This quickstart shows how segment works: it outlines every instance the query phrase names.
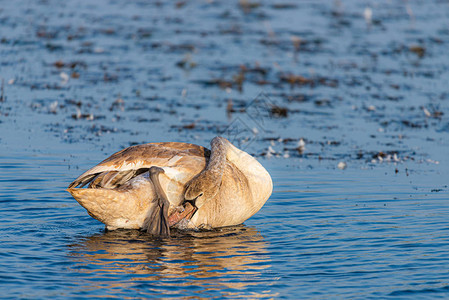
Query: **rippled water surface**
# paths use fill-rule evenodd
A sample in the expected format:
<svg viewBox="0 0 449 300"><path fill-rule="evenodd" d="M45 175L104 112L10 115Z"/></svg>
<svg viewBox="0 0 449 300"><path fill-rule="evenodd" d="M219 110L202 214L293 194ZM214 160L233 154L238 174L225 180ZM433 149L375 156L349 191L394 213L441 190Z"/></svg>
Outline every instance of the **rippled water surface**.
<svg viewBox="0 0 449 300"><path fill-rule="evenodd" d="M79 297L156 298L354 298L449 298L449 167L449 95L446 87L449 76L449 4L445 1L194 1L168 3L149 1L0 1L0 298L75 298ZM215 135L222 135L253 155L268 169L274 181L274 193L260 212L240 226L200 232L174 232L170 238L156 239L138 231L119 230L107 232L64 190L72 180L88 168L122 148L143 142L170 141L190 142L206 146Z"/></svg>

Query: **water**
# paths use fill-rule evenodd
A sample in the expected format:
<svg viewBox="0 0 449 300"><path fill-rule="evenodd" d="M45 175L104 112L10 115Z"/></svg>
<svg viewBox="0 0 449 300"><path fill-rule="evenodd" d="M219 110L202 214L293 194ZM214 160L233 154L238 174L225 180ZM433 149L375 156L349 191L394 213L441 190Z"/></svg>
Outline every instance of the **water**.
<svg viewBox="0 0 449 300"><path fill-rule="evenodd" d="M448 259L449 167L449 131L447 82L449 66L447 53L449 4L442 1L419 2L309 1L277 3L265 2L213 2L199 1L174 3L110 1L60 3L55 1L0 1L0 79L4 79L3 100L0 104L0 292L2 298L154 297L219 298L445 298L449 296ZM90 217L64 189L74 178L112 153L133 144L166 140L192 142L206 146L214 135L223 135L258 158L272 175L275 192L260 212L240 226L205 232L175 232L170 239L155 239L136 231L105 232L103 225Z"/></svg>

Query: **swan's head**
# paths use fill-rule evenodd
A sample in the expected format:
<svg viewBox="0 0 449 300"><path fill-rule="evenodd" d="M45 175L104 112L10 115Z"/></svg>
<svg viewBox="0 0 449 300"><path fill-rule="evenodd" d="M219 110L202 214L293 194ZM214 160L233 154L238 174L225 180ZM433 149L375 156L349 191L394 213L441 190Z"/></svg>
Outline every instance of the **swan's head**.
<svg viewBox="0 0 449 300"><path fill-rule="evenodd" d="M204 202L215 197L217 194L221 185L221 176L212 171L208 170L209 171L204 171L190 181L187 186L184 197L188 201L194 201L196 207L200 207Z"/></svg>

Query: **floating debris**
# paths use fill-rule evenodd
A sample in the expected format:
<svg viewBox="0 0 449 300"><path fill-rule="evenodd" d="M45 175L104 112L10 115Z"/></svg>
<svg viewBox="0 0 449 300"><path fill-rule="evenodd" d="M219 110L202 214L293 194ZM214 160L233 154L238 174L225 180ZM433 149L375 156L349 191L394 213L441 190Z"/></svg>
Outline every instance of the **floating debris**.
<svg viewBox="0 0 449 300"><path fill-rule="evenodd" d="M413 21L415 20L415 17L412 9L410 5L410 4L407 3L406 5L406 9L407 13L408 14L410 19Z"/></svg>
<svg viewBox="0 0 449 300"><path fill-rule="evenodd" d="M80 67L84 69L87 68L87 64L84 62L80 61L76 61L65 63L63 61L59 60L55 62L52 65L59 69L63 68L67 68L74 69L78 67Z"/></svg>
<svg viewBox="0 0 449 300"><path fill-rule="evenodd" d="M266 152L266 155L264 155L268 158L270 158L277 153L276 152L271 146L268 146L268 148Z"/></svg>
<svg viewBox="0 0 449 300"><path fill-rule="evenodd" d="M0 102L4 102L5 98L4 93L4 80L2 77L1 83L0 98Z"/></svg>
<svg viewBox="0 0 449 300"><path fill-rule="evenodd" d="M49 107L49 112L55 114L57 113L58 105L58 101L55 101L51 103Z"/></svg>
<svg viewBox="0 0 449 300"><path fill-rule="evenodd" d="M197 63L192 60L192 55L189 53L187 53L184 58L180 61L176 63L176 66L185 70L189 70L195 68L197 65Z"/></svg>
<svg viewBox="0 0 449 300"><path fill-rule="evenodd" d="M305 149L306 144L303 138L301 138L298 142L296 149L298 151L299 155L302 155L304 152L306 148Z"/></svg>
<svg viewBox="0 0 449 300"><path fill-rule="evenodd" d="M53 65L58 68L63 68L65 66L64 62L60 61L56 61Z"/></svg>
<svg viewBox="0 0 449 300"><path fill-rule="evenodd" d="M366 7L364 11L364 15L363 13L365 20L366 23L369 27L372 23L372 14L373 16L372 9L370 7Z"/></svg>
<svg viewBox="0 0 449 300"><path fill-rule="evenodd" d="M398 152L392 151L386 152L382 152L382 151L372 155L373 160L372 158L371 162L373 163L380 162L393 162L398 163L396 162L401 162L401 159L398 158Z"/></svg>
<svg viewBox="0 0 449 300"><path fill-rule="evenodd" d="M313 80L306 78L300 75L286 74L281 74L280 76L280 80L288 83L293 86L296 85L302 86L303 85L313 85Z"/></svg>
<svg viewBox="0 0 449 300"><path fill-rule="evenodd" d="M103 76L103 81L106 82L117 82L118 80L118 75L114 74L110 74L106 72L105 72Z"/></svg>
<svg viewBox="0 0 449 300"><path fill-rule="evenodd" d="M209 80L198 80L194 82L199 83L207 86L211 86L215 85L221 88L221 89L232 88L233 84L231 81L227 81L223 79L213 79Z"/></svg>
<svg viewBox="0 0 449 300"><path fill-rule="evenodd" d="M274 9L282 10L280 9L294 9L298 7L297 4L291 3L277 3L270 6Z"/></svg>
<svg viewBox="0 0 449 300"><path fill-rule="evenodd" d="M427 125L425 124L421 124L407 120L402 120L401 123L406 126L412 128L418 128L427 127Z"/></svg>
<svg viewBox="0 0 449 300"><path fill-rule="evenodd" d="M235 112L234 108L233 107L233 103L232 99L229 98L227 102L226 110L228 117L231 117L233 112Z"/></svg>
<svg viewBox="0 0 449 300"><path fill-rule="evenodd" d="M426 49L424 47L420 46L411 46L410 48L409 46L409 51L416 54L419 58L423 58L426 53Z"/></svg>
<svg viewBox="0 0 449 300"><path fill-rule="evenodd" d="M341 162L338 163L337 167L341 170L343 170L347 168L347 163L341 161Z"/></svg>
<svg viewBox="0 0 449 300"><path fill-rule="evenodd" d="M80 109L77 106L76 108L76 113L74 114L72 114L72 118L76 120L80 120L82 119L91 121L94 120L94 115L89 113L90 114L82 114Z"/></svg>
<svg viewBox="0 0 449 300"><path fill-rule="evenodd" d="M314 79L307 78L301 75L297 75L286 73L288 74L281 73L279 76L280 81L283 82L289 83L292 87L297 86L301 86L308 85L312 87L314 87L318 85L322 85L332 87L336 87L338 86L338 82L337 80L324 77L318 77Z"/></svg>
<svg viewBox="0 0 449 300"><path fill-rule="evenodd" d="M197 126L196 125L193 121L192 123L185 125L182 126L182 128L187 129L193 129Z"/></svg>
<svg viewBox="0 0 449 300"><path fill-rule="evenodd" d="M252 10L257 8L261 6L261 4L257 2L252 2L248 0L239 0L239 5L241 9L242 9L244 13L250 13Z"/></svg>
<svg viewBox="0 0 449 300"><path fill-rule="evenodd" d="M178 1L175 3L175 7L178 9L180 9L184 7L187 3L186 1Z"/></svg>
<svg viewBox="0 0 449 300"><path fill-rule="evenodd" d="M293 43L294 49L294 60L296 61L298 60L298 56L300 49L301 43L301 39L297 36L292 36L291 39Z"/></svg>
<svg viewBox="0 0 449 300"><path fill-rule="evenodd" d="M74 105L80 107L82 106L82 101L77 101L72 99L69 99L65 100L65 103L68 105Z"/></svg>
<svg viewBox="0 0 449 300"><path fill-rule="evenodd" d="M124 103L125 103L123 99L120 97L116 99L112 104L109 109L111 111L118 109L122 111L124 111Z"/></svg>
<svg viewBox="0 0 449 300"><path fill-rule="evenodd" d="M62 83L63 85L68 83L69 79L69 75L64 72L61 72L60 75L61 80L62 78Z"/></svg>
<svg viewBox="0 0 449 300"><path fill-rule="evenodd" d="M259 129L258 131L257 127L253 127L252 129L252 133L255 135L257 135L259 133Z"/></svg>
<svg viewBox="0 0 449 300"><path fill-rule="evenodd" d="M233 76L233 81L234 83L237 87L239 91L242 91L243 89L243 84L245 80L245 70L243 69L241 69L240 72Z"/></svg>
<svg viewBox="0 0 449 300"><path fill-rule="evenodd" d="M442 117L445 114L441 111L435 110L432 111L434 112L430 112L426 107L422 107L422 109L424 113L427 116L425 117L433 118L437 118L437 119Z"/></svg>
<svg viewBox="0 0 449 300"><path fill-rule="evenodd" d="M281 118L286 118L288 115L288 108L284 107L276 106L278 105L273 105L270 110L270 115L274 117Z"/></svg>
<svg viewBox="0 0 449 300"><path fill-rule="evenodd" d="M440 162L435 160L429 159L426 160L427 163L436 164L436 165L440 164Z"/></svg>
<svg viewBox="0 0 449 300"><path fill-rule="evenodd" d="M314 104L319 107L332 107L331 101L328 99L319 99L314 101Z"/></svg>

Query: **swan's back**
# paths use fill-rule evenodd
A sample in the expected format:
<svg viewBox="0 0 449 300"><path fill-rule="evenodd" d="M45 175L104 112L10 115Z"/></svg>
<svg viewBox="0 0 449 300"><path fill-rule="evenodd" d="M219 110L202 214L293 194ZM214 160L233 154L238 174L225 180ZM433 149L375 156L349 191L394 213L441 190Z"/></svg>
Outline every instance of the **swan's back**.
<svg viewBox="0 0 449 300"><path fill-rule="evenodd" d="M170 142L164 143L151 143L133 146L127 148L115 153L92 168L82 174L69 185L69 188L81 187L92 181L100 173L111 171L118 171L122 172L132 170L147 169L153 166L176 168L183 172L196 173L204 168L210 155L210 151L203 147L193 144ZM100 185L99 187L105 187Z"/></svg>
<svg viewBox="0 0 449 300"><path fill-rule="evenodd" d="M91 189L106 189L111 190L120 188L123 185L128 183L131 179L148 171L150 167L156 166L164 169L165 173L160 175L161 184L165 191L170 202L174 205L179 205L183 200L182 195L185 184L204 169L208 160L210 155L210 151L203 147L194 144L171 142L165 142L163 143L151 143L129 147L114 154L82 174L69 185L69 193L73 189L87 185Z"/></svg>

